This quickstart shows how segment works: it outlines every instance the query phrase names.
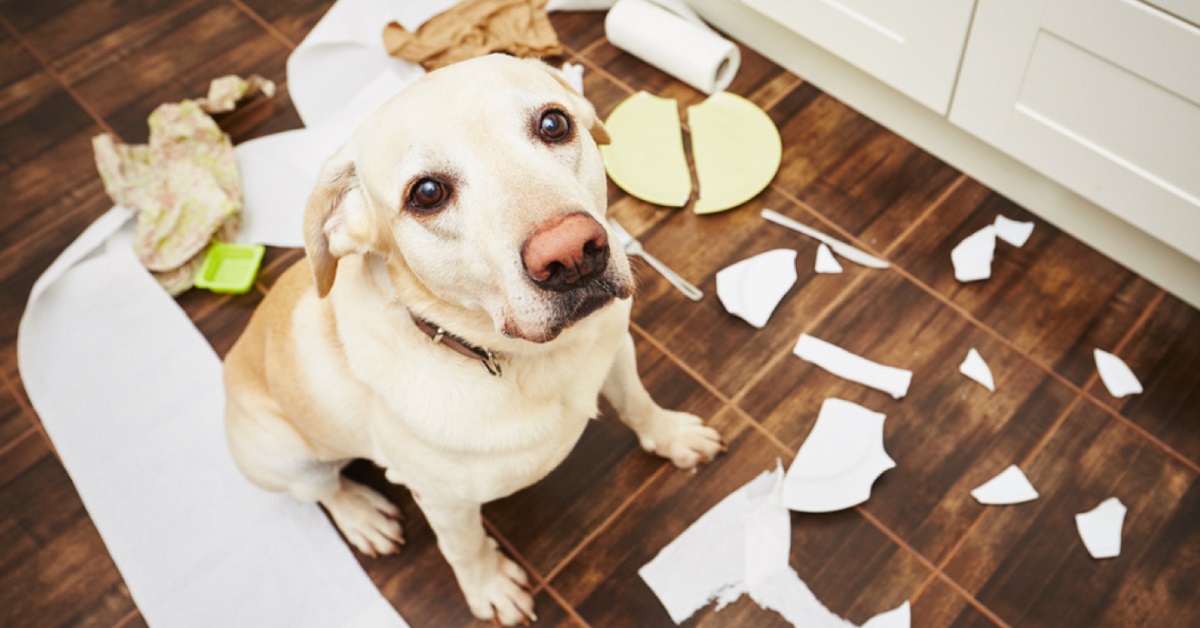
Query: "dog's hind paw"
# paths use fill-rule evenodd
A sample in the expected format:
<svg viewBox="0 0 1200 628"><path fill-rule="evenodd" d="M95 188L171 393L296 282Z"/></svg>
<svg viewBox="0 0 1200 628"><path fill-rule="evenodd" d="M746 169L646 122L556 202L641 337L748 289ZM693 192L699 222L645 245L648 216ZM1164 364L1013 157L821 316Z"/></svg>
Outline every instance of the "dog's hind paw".
<svg viewBox="0 0 1200 628"><path fill-rule="evenodd" d="M464 592L471 610L476 617L482 620L492 621L504 626L527 625L536 620L533 597L529 589L528 578L524 570L497 550L493 550L498 562L497 567L492 574L470 591L464 585Z"/></svg>
<svg viewBox="0 0 1200 628"><path fill-rule="evenodd" d="M714 459L718 453L725 450L725 446L719 433L714 428L704 425L701 419L691 414L662 409L645 434L639 434L641 446L645 449L671 461L680 469L690 469Z"/></svg>
<svg viewBox="0 0 1200 628"><path fill-rule="evenodd" d="M362 553L373 557L398 553L404 542L399 509L387 499L372 489L345 478L340 478L340 488L334 495L320 501L347 540Z"/></svg>

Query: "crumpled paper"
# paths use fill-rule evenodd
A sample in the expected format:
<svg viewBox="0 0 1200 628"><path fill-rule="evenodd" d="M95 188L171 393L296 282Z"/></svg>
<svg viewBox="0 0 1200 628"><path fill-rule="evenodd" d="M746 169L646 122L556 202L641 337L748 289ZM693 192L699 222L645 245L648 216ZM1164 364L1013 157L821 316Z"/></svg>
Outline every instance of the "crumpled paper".
<svg viewBox="0 0 1200 628"><path fill-rule="evenodd" d="M96 163L107 192L116 203L138 212L133 248L139 259L171 295L176 295L190 288L210 240L231 241L240 230L243 201L240 178L230 139L208 114L232 111L238 101L258 91L269 97L274 93L274 83L257 75L245 79L231 75L212 80L207 97L160 105L149 117L149 144L131 145L117 142L109 133L92 138Z"/></svg>
<svg viewBox="0 0 1200 628"><path fill-rule="evenodd" d="M413 33L396 22L386 25L383 34L384 46L390 55L421 64L426 70L433 70L460 61L495 52L503 52L518 57L533 57L540 58L563 55L563 49L544 9L547 0L464 0L452 8L433 17Z"/></svg>

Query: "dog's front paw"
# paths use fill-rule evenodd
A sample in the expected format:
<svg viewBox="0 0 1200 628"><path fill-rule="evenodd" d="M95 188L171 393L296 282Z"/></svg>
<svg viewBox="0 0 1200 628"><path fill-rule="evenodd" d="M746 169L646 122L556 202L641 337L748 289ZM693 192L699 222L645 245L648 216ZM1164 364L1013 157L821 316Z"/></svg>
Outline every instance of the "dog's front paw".
<svg viewBox="0 0 1200 628"><path fill-rule="evenodd" d="M492 568L486 569L477 582L471 584L463 583L464 592L473 615L481 620L497 622L505 626L520 624L528 625L532 621L536 621L533 597L528 586L528 577L522 568L499 552L495 547L495 542L488 538L495 561Z"/></svg>
<svg viewBox="0 0 1200 628"><path fill-rule="evenodd" d="M401 526L399 522L400 510L375 490L342 477L340 488L334 495L321 501L347 540L361 552L374 557L398 552L404 541Z"/></svg>
<svg viewBox="0 0 1200 628"><path fill-rule="evenodd" d="M714 428L704 425L701 419L691 414L667 410L660 410L658 415L645 433L639 435L641 446L648 451L670 460L679 468L686 469L694 468L698 464L710 461L725 448L720 435Z"/></svg>

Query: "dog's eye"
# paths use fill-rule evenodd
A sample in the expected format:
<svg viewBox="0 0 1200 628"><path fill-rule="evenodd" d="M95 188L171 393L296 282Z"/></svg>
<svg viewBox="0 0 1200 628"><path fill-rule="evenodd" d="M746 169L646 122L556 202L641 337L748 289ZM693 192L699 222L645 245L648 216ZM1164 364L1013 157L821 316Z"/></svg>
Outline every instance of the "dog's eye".
<svg viewBox="0 0 1200 628"><path fill-rule="evenodd" d="M438 209L445 204L449 197L449 190L444 183L430 178L425 178L418 181L411 189L409 196L409 205L420 211L432 211Z"/></svg>
<svg viewBox="0 0 1200 628"><path fill-rule="evenodd" d="M542 139L551 143L563 141L571 136L571 124L570 120L564 112L554 109L543 113L538 125L538 132Z"/></svg>

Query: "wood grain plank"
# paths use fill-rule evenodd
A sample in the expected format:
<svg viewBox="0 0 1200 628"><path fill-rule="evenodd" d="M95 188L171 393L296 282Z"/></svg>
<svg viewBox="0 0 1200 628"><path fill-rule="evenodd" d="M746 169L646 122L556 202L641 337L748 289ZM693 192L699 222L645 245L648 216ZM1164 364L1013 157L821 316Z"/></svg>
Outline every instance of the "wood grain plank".
<svg viewBox="0 0 1200 628"><path fill-rule="evenodd" d="M1096 381L1090 389L1091 394L1136 423L1196 464L1200 466L1200 337L1196 332L1200 327L1200 312L1171 295L1167 295L1132 339L1119 353L1143 383L1144 393L1114 400L1102 382ZM1112 351L1111 347L1099 347Z"/></svg>
<svg viewBox="0 0 1200 628"><path fill-rule="evenodd" d="M651 476L669 463L642 450L634 433L621 422L613 409L605 403L603 415L591 423L569 457L544 480L512 496L488 505L483 512L539 573L545 575L558 566L577 545L590 535L633 495ZM693 413L708 420L720 410L720 402L660 353L639 338L636 343L640 375L654 399L666 408Z"/></svg>
<svg viewBox="0 0 1200 628"><path fill-rule="evenodd" d="M40 438L28 438L17 448L0 457L0 537L9 543L0 558L0 626L66 626L71 625L110 626L133 610L133 602L62 466Z"/></svg>
<svg viewBox="0 0 1200 628"><path fill-rule="evenodd" d="M897 465L878 479L864 508L937 565L983 510L968 492L1031 453L1076 395L1069 388L1035 368L1029 362L896 273L873 271L873 275L809 334L872 360L914 372L909 392L902 400L838 377L790 354L774 367L740 404L791 448L799 448L809 434L824 400L834 397L851 401L886 415L884 446ZM994 373L997 389L994 393L959 373L958 368L970 348L977 348ZM792 329L791 341L795 342L800 330Z"/></svg>
<svg viewBox="0 0 1200 628"><path fill-rule="evenodd" d="M809 84L804 84L791 92L768 112L779 127L784 147L783 162L774 185L796 197L877 251L884 251L960 176L954 169Z"/></svg>
<svg viewBox="0 0 1200 628"><path fill-rule="evenodd" d="M1079 386L1095 372L1092 349L1116 346L1158 291L1150 283L972 180L962 185L916 230L894 251L894 260L921 281L952 300L1025 352ZM965 238L993 221L1000 214L1016 220L1036 222L1033 234L1021 249L998 241L990 279L964 284L955 280L949 252Z"/></svg>
<svg viewBox="0 0 1200 628"><path fill-rule="evenodd" d="M993 628L998 625L973 606L959 593L940 579L935 579L918 599L912 603L912 626L924 627L969 628Z"/></svg>
<svg viewBox="0 0 1200 628"><path fill-rule="evenodd" d="M739 393L763 366L794 343L800 327L816 316L859 275L873 271L845 262L843 274L819 274L815 272L816 241L761 219L759 209L770 206L811 226L820 226L813 218L773 191L767 191L738 210L700 217L685 211L674 212L643 237L644 248L706 293L702 302L690 302L651 268L635 258L634 262L639 281L633 316L636 322L729 398ZM776 248L797 250L797 282L781 302L764 329L759 330L727 312L716 294L716 274L725 267Z"/></svg>
<svg viewBox="0 0 1200 628"><path fill-rule="evenodd" d="M0 451L3 451L27 433L33 425L32 421L15 395L6 384L8 376L4 375L5 379L0 381Z"/></svg>
<svg viewBox="0 0 1200 628"><path fill-rule="evenodd" d="M1027 469L1027 476L1042 496L1032 503L1006 508L992 508L945 570L1010 625L1035 626L1192 626L1200 622L1200 605L1196 601L1194 584L1200 576L1200 527L1194 525L1200 513L1200 483L1194 473L1089 402L1081 403ZM1097 561L1086 552L1075 528L1074 515L1090 510L1109 496L1116 496L1129 508L1123 527L1121 556Z"/></svg>
<svg viewBox="0 0 1200 628"><path fill-rule="evenodd" d="M297 0L285 3L276 2L269 0L241 0L245 5L279 30L297 46L325 14L332 5L335 0ZM382 38L383 25L379 25L380 38Z"/></svg>
<svg viewBox="0 0 1200 628"><path fill-rule="evenodd" d="M605 36L603 12L585 11L557 11L549 13L550 22L562 44L569 50L573 52L581 52Z"/></svg>
<svg viewBox="0 0 1200 628"><path fill-rule="evenodd" d="M631 508L591 543L551 582L590 624L600 626L672 626L671 620L636 571L716 503L763 471L774 467L780 451L756 429L744 428L730 441L730 451L696 474L671 473L659 478ZM903 602L930 574L910 553L906 553L853 510L817 516L793 515L792 551L790 562L824 605L857 624ZM712 606L703 609L684 625L784 625L778 616L744 599L714 615ZM739 422L736 414L727 410L716 419L719 424Z"/></svg>

